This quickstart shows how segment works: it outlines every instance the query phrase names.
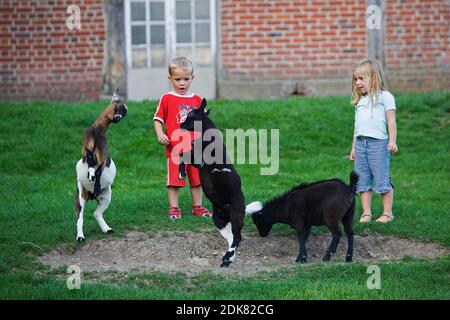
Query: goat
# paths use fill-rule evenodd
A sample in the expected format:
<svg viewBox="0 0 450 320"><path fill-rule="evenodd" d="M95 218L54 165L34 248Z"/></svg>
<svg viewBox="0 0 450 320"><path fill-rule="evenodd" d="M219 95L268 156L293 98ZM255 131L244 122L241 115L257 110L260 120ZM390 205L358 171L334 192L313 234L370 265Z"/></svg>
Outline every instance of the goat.
<svg viewBox="0 0 450 320"><path fill-rule="evenodd" d="M103 218L104 211L108 208L111 201L111 186L114 180L116 173L116 167L108 152L108 148L106 136L106 132L110 124L120 122L127 114L128 109L124 98L118 95L118 89L113 95L111 102L106 109L97 118L90 128L84 130L82 144L82 157L76 165L77 183L77 187L75 203L75 208L77 215L77 241L81 242L85 241L83 230L83 215L86 202L90 200L96 200L98 204L97 208L94 213L94 216L104 233L112 233L113 231L106 223Z"/></svg>
<svg viewBox="0 0 450 320"><path fill-rule="evenodd" d="M301 184L280 196L273 198L263 204L257 201L250 204L246 207L246 213L252 216L252 219L258 230L260 236L264 237L268 235L274 223L282 223L287 224L296 230L299 243L299 252L296 262L307 263L307 252L305 246L310 230L311 226L326 225L329 230L332 234L332 240L322 261L329 261L331 257L335 252L341 236L339 221L342 221L348 240L348 247L346 257L346 262L351 262L353 255L353 220L355 208L355 198L356 184L358 180L358 175L354 172L350 172L350 185L345 184L342 180L336 179L325 180L313 183Z"/></svg>
<svg viewBox="0 0 450 320"><path fill-rule="evenodd" d="M204 152L206 148L210 149L212 141L204 141L203 137L206 131L210 133L216 129L217 136L220 136L220 132L215 126L211 119L208 117L210 110L206 111L206 100L203 99L201 105L198 109L192 109L188 114L185 121L180 126L179 128L190 131L194 131L194 123L201 126L201 135L200 139L196 139L192 142L193 150L184 153L183 157L188 159L190 163L199 169L202 189L205 195L211 203L213 207L213 214L212 218L215 225L223 237L227 240L229 247L226 253L222 258L221 267L228 267L235 260L236 252L241 240L241 231L245 214L245 204L244 197L241 187L241 181L239 176L233 165L227 159L226 150L221 138L218 140L214 140L215 145L222 150L215 150L222 153L222 157L217 161L205 161L204 156ZM195 151L200 149L202 152L202 156L199 162L194 155Z"/></svg>

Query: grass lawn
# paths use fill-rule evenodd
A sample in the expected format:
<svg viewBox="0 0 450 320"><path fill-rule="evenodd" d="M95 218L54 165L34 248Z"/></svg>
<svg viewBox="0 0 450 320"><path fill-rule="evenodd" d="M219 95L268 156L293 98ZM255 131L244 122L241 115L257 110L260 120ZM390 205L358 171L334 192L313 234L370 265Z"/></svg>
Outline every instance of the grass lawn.
<svg viewBox="0 0 450 320"><path fill-rule="evenodd" d="M402 261L379 263L382 273L381 290L367 290L367 264L357 262L348 264L334 262L313 264L265 273L243 279L229 278L207 273L188 278L184 273L175 274L130 272L125 278L119 275L101 283L82 283L82 290L67 290L65 269L51 270L36 261L33 255L45 252L64 243L74 243L76 235L74 204L76 185L74 167L81 154L81 137L83 128L88 127L106 106L104 102L69 104L45 102L2 102L0 125L0 226L0 299L450 299L450 256L430 260L405 257ZM280 164L278 174L271 176L260 175L261 165L235 165L241 177L246 201L263 200L285 191L297 183L337 177L347 181L354 164L346 158L350 150L353 130L354 112L347 97L243 101L218 100L209 102L210 116L220 129L280 129ZM371 234L393 235L437 243L450 248L450 114L450 92L396 94L399 153L392 157L391 168L395 191L394 212L396 221L387 225L360 225L355 221L355 233L360 235ZM108 223L118 233L133 229L151 232L215 229L212 222L187 216L173 224L167 217L168 202L165 188L166 170L163 147L157 143L151 120L157 103L148 101L140 103L130 102L128 117L118 125L113 125L108 132L110 152L118 168L111 205L104 215ZM85 217L84 229L87 241L105 238L92 216L94 202L89 203ZM191 204L188 189L182 189L179 203L183 212L188 212ZM271 232L295 235L294 231L285 226L278 226ZM256 230L250 219L246 218L243 233L250 233ZM379 196L374 196L373 212L376 216L381 212ZM357 214L361 210L358 197ZM320 227L312 232L324 232Z"/></svg>

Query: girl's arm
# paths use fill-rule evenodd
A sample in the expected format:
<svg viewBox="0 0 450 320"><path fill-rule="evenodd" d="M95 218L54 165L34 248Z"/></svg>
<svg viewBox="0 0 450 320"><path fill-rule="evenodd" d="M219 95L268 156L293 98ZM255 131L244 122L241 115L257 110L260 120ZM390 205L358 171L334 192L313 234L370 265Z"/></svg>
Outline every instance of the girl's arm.
<svg viewBox="0 0 450 320"><path fill-rule="evenodd" d="M156 120L154 120L154 126L157 137L160 144L168 145L170 142L169 138L167 136L164 132L163 129L163 125L160 121Z"/></svg>
<svg viewBox="0 0 450 320"><path fill-rule="evenodd" d="M356 140L356 129L354 129L353 139L352 144L351 153L350 151L349 159L353 161L354 159L355 146Z"/></svg>
<svg viewBox="0 0 450 320"><path fill-rule="evenodd" d="M395 117L395 109L391 109L386 111L386 116L388 128L388 137L389 135L388 150L391 152L395 153L399 150L398 149L396 142L397 134L397 129Z"/></svg>

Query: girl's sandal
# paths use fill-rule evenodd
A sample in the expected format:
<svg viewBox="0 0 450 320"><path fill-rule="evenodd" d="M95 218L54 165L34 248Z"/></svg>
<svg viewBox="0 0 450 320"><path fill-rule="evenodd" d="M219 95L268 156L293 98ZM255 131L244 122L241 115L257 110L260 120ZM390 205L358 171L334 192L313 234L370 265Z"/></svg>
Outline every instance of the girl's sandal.
<svg viewBox="0 0 450 320"><path fill-rule="evenodd" d="M394 220L394 216L391 214L383 213L376 221L377 223L381 223L384 224L390 222Z"/></svg>
<svg viewBox="0 0 450 320"><path fill-rule="evenodd" d="M362 214L359 220L360 223L368 223L370 222L372 217L371 214Z"/></svg>

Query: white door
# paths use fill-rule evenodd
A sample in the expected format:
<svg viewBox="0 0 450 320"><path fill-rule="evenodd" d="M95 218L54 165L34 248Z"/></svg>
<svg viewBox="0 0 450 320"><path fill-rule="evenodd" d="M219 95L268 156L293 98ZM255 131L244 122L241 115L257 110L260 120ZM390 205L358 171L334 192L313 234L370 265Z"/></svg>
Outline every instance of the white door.
<svg viewBox="0 0 450 320"><path fill-rule="evenodd" d="M172 90L167 79L168 72L167 67L170 60L178 56L185 56L193 62L195 78L191 87L192 92L208 99L214 99L216 95L216 39L215 0L125 0L125 20L127 67L127 94L129 100L157 99L166 92Z"/></svg>

